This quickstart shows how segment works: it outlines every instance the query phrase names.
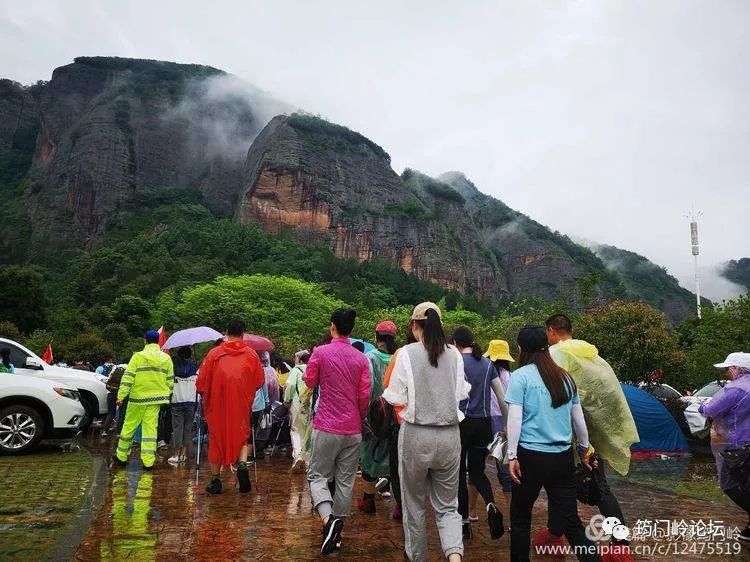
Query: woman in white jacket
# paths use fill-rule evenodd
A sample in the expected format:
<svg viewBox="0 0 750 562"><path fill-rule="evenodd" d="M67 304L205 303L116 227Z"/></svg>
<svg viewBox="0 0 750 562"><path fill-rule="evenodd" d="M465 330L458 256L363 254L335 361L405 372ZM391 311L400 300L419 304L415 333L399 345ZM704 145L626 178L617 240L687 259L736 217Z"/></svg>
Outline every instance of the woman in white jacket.
<svg viewBox="0 0 750 562"><path fill-rule="evenodd" d="M196 404L196 384L198 367L196 363L191 360L191 349L187 345L178 349L177 356L174 361L174 371L175 379L171 403L174 455L167 461L171 463L179 463L186 462L188 445L191 441Z"/></svg>

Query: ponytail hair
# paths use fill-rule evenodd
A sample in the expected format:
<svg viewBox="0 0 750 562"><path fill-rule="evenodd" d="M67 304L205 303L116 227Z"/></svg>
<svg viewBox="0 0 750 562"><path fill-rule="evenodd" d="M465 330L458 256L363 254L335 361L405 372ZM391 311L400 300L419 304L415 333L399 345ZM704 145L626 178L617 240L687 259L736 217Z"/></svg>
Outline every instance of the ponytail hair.
<svg viewBox="0 0 750 562"><path fill-rule="evenodd" d="M438 367L438 359L445 352L447 343L440 316L436 309L430 308L425 311L426 320L413 320L421 326L423 333L423 344L427 350L430 364L434 367Z"/></svg>
<svg viewBox="0 0 750 562"><path fill-rule="evenodd" d="M477 343L473 332L466 326L458 326L454 331L451 338L456 345L462 348L472 348L471 355L476 361L481 361L482 357L481 347Z"/></svg>
<svg viewBox="0 0 750 562"><path fill-rule="evenodd" d="M532 363L536 366L545 385L551 396L552 404L552 408L557 408L567 403L572 400L573 395L577 393L577 388L575 383L569 373L557 365L552 358L547 348L531 352L525 351L522 348L519 358L519 365L524 366Z"/></svg>

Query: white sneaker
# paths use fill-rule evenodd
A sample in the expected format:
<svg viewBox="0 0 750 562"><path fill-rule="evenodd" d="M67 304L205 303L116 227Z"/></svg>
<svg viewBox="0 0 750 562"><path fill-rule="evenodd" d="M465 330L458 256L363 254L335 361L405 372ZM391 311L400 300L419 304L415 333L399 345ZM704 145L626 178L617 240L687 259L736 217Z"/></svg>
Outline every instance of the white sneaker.
<svg viewBox="0 0 750 562"><path fill-rule="evenodd" d="M185 458L180 456L175 455L175 456L170 457L168 460L169 463L177 464L178 463L183 462L185 461L181 460Z"/></svg>

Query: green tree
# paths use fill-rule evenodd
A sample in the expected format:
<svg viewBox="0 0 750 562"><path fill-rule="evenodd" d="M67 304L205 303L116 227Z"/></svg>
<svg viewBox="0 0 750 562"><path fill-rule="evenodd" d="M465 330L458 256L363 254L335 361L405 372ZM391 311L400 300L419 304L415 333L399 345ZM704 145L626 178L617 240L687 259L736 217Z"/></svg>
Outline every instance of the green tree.
<svg viewBox="0 0 750 562"><path fill-rule="evenodd" d="M0 309L3 320L13 323L21 332L30 333L35 330L46 326L49 302L45 287L45 280L40 270L33 267L8 266L0 269Z"/></svg>
<svg viewBox="0 0 750 562"><path fill-rule="evenodd" d="M160 300L160 307L171 328L178 329L198 325L210 325L221 331L232 318L246 321L249 331L270 337L282 353L290 353L308 345L322 336L327 331L331 312L337 308L345 306L343 302L326 294L319 285L285 277L256 274L251 276L219 277L212 283L185 289L175 301L168 298Z"/></svg>
<svg viewBox="0 0 750 562"><path fill-rule="evenodd" d="M581 316L574 326L574 337L588 341L597 347L601 356L609 362L621 380L637 383L647 380L650 374L660 369L664 371L664 382L681 389L689 385L689 372L687 359L680 349L676 335L669 331L665 315L645 303L616 301L597 308Z"/></svg>
<svg viewBox="0 0 750 562"><path fill-rule="evenodd" d="M721 362L730 352L750 350L750 295L745 295L733 300L725 301L710 308L704 307L701 321L692 317L679 326L678 331L681 343L691 361L691 382L694 387L698 387L722 375L712 365Z"/></svg>
<svg viewBox="0 0 750 562"><path fill-rule="evenodd" d="M17 327L13 323L6 321L0 321L0 337L2 337L16 341L21 341L21 334Z"/></svg>
<svg viewBox="0 0 750 562"><path fill-rule="evenodd" d="M87 332L78 335L71 339L60 343L55 350L56 353L65 357L68 361L79 360L84 360L88 361L95 366L101 365L106 357L113 354L113 350L110 344L103 339L97 332Z"/></svg>

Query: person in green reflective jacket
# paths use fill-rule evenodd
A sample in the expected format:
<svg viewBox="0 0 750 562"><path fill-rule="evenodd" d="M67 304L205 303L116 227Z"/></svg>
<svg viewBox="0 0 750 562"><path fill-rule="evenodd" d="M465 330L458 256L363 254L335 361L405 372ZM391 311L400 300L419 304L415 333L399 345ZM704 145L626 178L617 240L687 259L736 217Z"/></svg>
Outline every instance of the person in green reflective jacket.
<svg viewBox="0 0 750 562"><path fill-rule="evenodd" d="M358 500L358 506L361 511L372 514L376 512L375 502L376 482L380 479L387 479L390 473L389 454L388 442L379 442L371 436L363 441L360 452L360 463L364 485L363 497ZM369 351L366 355L370 365L371 387L370 400L379 399L383 392L383 377L391 359L397 348L395 339L397 334L397 327L392 321L387 320L379 323L376 327L376 349Z"/></svg>
<svg viewBox="0 0 750 562"><path fill-rule="evenodd" d="M116 452L112 460L114 466L125 466L131 450L132 440L138 426L142 426L141 455L143 466L146 470L153 468L155 460L158 418L161 404L169 404L174 384L174 375L172 359L169 355L161 351L158 346L159 334L156 330L148 330L144 336L146 346L142 351L134 353L122 377L117 397L117 405L121 406L124 400L128 398L128 405Z"/></svg>

